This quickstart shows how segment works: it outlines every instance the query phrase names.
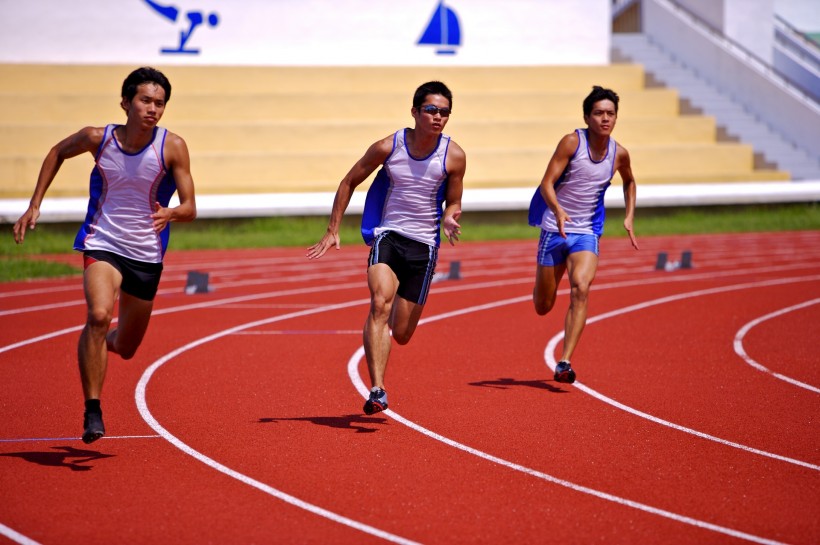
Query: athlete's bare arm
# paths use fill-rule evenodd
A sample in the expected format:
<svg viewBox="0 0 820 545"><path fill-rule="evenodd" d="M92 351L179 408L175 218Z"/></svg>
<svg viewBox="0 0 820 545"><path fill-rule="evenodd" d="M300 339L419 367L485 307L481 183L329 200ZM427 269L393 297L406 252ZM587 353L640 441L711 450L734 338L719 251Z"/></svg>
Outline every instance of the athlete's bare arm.
<svg viewBox="0 0 820 545"><path fill-rule="evenodd" d="M326 232L320 241L308 248L306 256L310 259L321 258L331 246L340 249L339 229L343 215L349 204L355 188L359 185L387 159L393 148L393 134L372 144L365 153L353 166L341 181L336 193L328 226Z"/></svg>
<svg viewBox="0 0 820 545"><path fill-rule="evenodd" d="M634 216L636 204L636 184L632 173L630 156L627 150L619 144L616 156L616 169L621 176L623 183L623 188L625 207L625 217L623 225L628 234L631 244L635 249L639 249L633 228Z"/></svg>
<svg viewBox="0 0 820 545"><path fill-rule="evenodd" d="M545 173L542 179L540 187L541 194L548 206L555 216L560 236L567 238L564 229L564 223L572 221L560 205L559 205L555 191L554 186L565 169L576 150L579 144L579 138L577 133L573 132L562 137L557 146L549 162Z"/></svg>
<svg viewBox="0 0 820 545"><path fill-rule="evenodd" d="M184 140L176 134L168 132L165 143L164 153L167 165L174 178L180 202L178 206L171 208L164 208L157 201L152 217L154 230L158 233L162 231L169 222L189 222L194 220L197 213L196 209L194 183L190 169L190 159L188 149Z"/></svg>
<svg viewBox="0 0 820 545"><path fill-rule="evenodd" d="M40 207L46 192L50 186L65 159L77 156L85 152L95 153L101 143L104 133L104 127L86 127L67 137L52 147L44 159L28 209L16 222L13 229L15 241L19 244L23 244L27 228L34 230L40 215Z"/></svg>
<svg viewBox="0 0 820 545"><path fill-rule="evenodd" d="M448 175L445 199L446 207L444 211L443 225L444 233L451 245L455 244L461 234L459 220L462 212L461 205L463 190L463 180L466 169L466 154L460 146L451 140L448 148L446 168Z"/></svg>

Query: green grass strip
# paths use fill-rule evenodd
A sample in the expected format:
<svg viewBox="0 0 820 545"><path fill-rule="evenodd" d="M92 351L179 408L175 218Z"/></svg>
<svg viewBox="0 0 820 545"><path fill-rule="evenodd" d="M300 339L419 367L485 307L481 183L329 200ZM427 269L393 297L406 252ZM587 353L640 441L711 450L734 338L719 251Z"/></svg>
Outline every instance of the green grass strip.
<svg viewBox="0 0 820 545"><path fill-rule="evenodd" d="M639 241L644 236L750 232L770 232L820 229L820 205L815 203L742 206L638 209L634 230ZM326 230L327 217L269 217L263 218L198 220L189 224L173 224L170 251L185 250L284 247L307 247L318 241ZM39 255L70 253L78 224L40 224L35 231L29 232L23 245L15 245L9 225L4 226L6 240L0 244L0 282L40 277L49 277L80 273L80 269L35 258ZM463 234L461 240L467 242L507 240L537 240L538 229L526 225L526 211L465 213L461 220ZM345 216L340 234L343 245L363 244L359 233L359 216ZM626 236L623 227L623 209L610 209L605 226L605 237Z"/></svg>

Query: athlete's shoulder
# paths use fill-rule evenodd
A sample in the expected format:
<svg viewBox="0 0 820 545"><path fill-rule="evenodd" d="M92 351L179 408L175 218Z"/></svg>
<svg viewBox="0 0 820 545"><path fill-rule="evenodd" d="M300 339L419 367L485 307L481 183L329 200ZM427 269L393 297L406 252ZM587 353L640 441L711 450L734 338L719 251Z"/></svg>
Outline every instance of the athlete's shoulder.
<svg viewBox="0 0 820 545"><path fill-rule="evenodd" d="M560 139L555 151L559 156L562 155L568 158L573 156L578 149L581 141L578 130L566 134Z"/></svg>
<svg viewBox="0 0 820 545"><path fill-rule="evenodd" d="M171 166L181 164L187 164L190 160L187 144L183 138L177 134L170 131L166 130L163 147L163 152L167 166Z"/></svg>
<svg viewBox="0 0 820 545"><path fill-rule="evenodd" d="M450 137L448 147L448 155L454 156L455 158L466 159L466 153L460 145L454 140Z"/></svg>
<svg viewBox="0 0 820 545"><path fill-rule="evenodd" d="M106 130L109 126L113 129L114 125L100 127L96 126L86 126L79 130L75 135L80 138L88 141L96 145L100 144L105 136Z"/></svg>
<svg viewBox="0 0 820 545"><path fill-rule="evenodd" d="M624 146L617 142L616 148L615 161L615 169L619 170L623 167L630 167L631 162L629 152Z"/></svg>
<svg viewBox="0 0 820 545"><path fill-rule="evenodd" d="M367 151L367 155L382 159L378 162L381 162L387 158L393 151L399 136L399 131L396 132L384 137L371 144Z"/></svg>

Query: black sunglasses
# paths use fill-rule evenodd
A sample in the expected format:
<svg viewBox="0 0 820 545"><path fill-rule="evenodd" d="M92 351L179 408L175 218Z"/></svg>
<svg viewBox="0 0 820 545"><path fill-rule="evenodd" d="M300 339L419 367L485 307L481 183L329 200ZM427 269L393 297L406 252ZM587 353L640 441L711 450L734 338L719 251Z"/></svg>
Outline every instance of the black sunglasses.
<svg viewBox="0 0 820 545"><path fill-rule="evenodd" d="M420 111L432 115L439 114L443 117L449 117L451 110L449 107L439 108L433 105L429 104L420 107Z"/></svg>

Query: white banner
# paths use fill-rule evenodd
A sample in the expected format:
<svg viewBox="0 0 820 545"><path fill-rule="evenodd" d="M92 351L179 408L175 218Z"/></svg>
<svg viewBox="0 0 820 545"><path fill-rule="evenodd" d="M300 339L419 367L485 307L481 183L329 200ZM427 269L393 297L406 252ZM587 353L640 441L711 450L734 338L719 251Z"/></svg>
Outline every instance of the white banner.
<svg viewBox="0 0 820 545"><path fill-rule="evenodd" d="M234 0L0 0L0 63L274 65L596 65L609 63L611 0Z"/></svg>

